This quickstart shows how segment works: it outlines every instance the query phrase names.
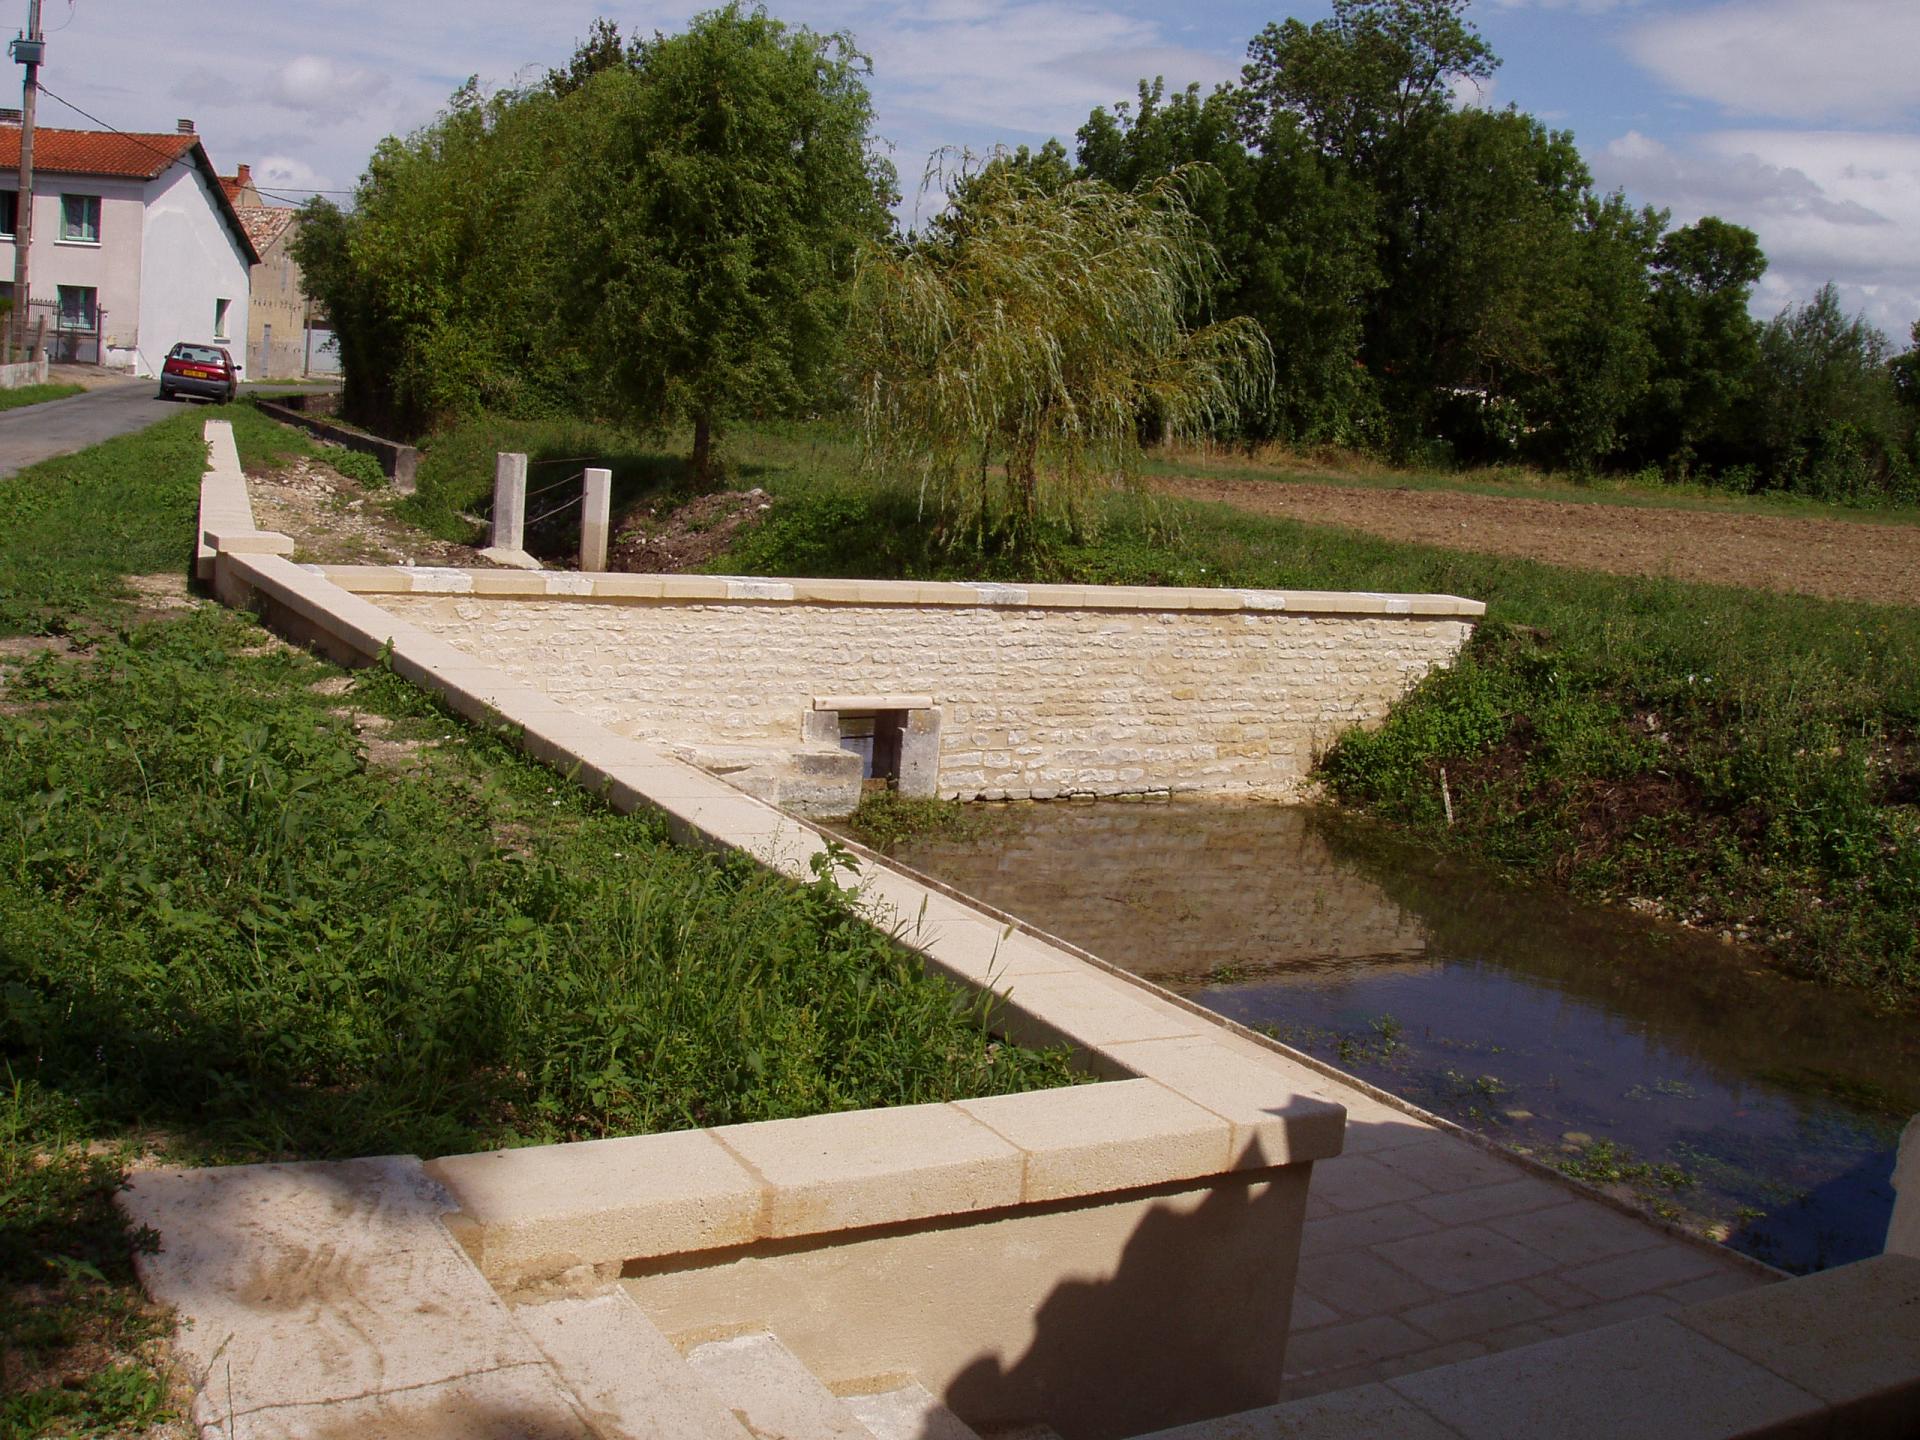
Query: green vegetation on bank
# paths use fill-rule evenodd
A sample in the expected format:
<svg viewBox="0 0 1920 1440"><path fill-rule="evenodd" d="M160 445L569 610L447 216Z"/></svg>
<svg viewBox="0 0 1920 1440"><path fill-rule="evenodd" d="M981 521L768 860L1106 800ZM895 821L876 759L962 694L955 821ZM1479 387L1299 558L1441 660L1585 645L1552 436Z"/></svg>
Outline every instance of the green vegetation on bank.
<svg viewBox="0 0 1920 1440"><path fill-rule="evenodd" d="M130 1236L110 1202L135 1149L183 1160L263 1160L409 1151L426 1154L998 1093L1072 1081L1067 1057L995 1042L981 1000L935 977L862 919L828 874L798 886L739 859L670 846L655 821L612 814L566 780L519 757L503 737L468 727L383 670L352 676L277 643L246 617L180 600L203 454L200 412L19 475L0 490L0 634L24 636L0 675L0 1084L0 1434L130 1433L163 1415L168 1393L153 1369L158 1324L130 1284ZM244 452L255 458L305 449L244 407L231 409ZM128 594L127 574L170 577L172 609L154 616L134 608L164 598L156 581Z"/></svg>
<svg viewBox="0 0 1920 1440"><path fill-rule="evenodd" d="M84 392L85 387L75 384L50 383L32 385L0 390L0 411L12 410L66 398Z"/></svg>
<svg viewBox="0 0 1920 1440"><path fill-rule="evenodd" d="M1596 898L1651 900L1676 917L1711 927L1746 925L1787 966L1892 995L1920 990L1920 616L1913 611L1647 578L1622 578L1402 543L1213 507L1113 496L1088 530L1053 532L1044 551L1026 559L978 553L918 522L915 491L834 478L831 458L780 437L742 457L777 500L771 519L711 567L729 573L1035 580L1455 593L1487 601L1489 614L1458 665L1427 680L1378 732L1349 735L1320 766L1335 795L1445 845ZM1455 815L1447 824L1441 769Z"/></svg>

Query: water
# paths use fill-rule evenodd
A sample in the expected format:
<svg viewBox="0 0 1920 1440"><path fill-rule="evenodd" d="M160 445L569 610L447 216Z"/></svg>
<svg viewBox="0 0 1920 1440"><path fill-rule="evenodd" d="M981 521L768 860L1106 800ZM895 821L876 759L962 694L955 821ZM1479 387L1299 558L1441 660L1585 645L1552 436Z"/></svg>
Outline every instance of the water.
<svg viewBox="0 0 1920 1440"><path fill-rule="evenodd" d="M1879 1252L1892 1205L1891 1166L1901 1124L1920 1107L1920 1040L1910 1014L1887 1014L1863 997L1783 976L1746 950L1678 928L1504 884L1333 813L1293 806L1164 803L1027 805L1000 809L976 839L906 841L896 857L1136 972L1462 1124L1586 1178L1631 1192L1642 1204L1777 1265L1803 1272Z"/></svg>

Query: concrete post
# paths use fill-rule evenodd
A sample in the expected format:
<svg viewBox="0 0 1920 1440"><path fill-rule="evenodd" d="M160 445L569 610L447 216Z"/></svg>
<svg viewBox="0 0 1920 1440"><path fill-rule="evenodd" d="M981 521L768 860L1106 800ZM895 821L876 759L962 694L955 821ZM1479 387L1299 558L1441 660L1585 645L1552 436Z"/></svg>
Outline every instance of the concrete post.
<svg viewBox="0 0 1920 1440"><path fill-rule="evenodd" d="M1920 1256L1920 1115L1916 1115L1908 1123L1901 1138L1892 1181L1896 1194L1885 1247L1886 1253Z"/></svg>
<svg viewBox="0 0 1920 1440"><path fill-rule="evenodd" d="M598 572L606 570L610 524L611 473L609 469L591 468L585 470L583 504L580 532L579 569L584 572Z"/></svg>
<svg viewBox="0 0 1920 1440"><path fill-rule="evenodd" d="M523 551L528 456L523 453L497 453L490 547L498 550Z"/></svg>

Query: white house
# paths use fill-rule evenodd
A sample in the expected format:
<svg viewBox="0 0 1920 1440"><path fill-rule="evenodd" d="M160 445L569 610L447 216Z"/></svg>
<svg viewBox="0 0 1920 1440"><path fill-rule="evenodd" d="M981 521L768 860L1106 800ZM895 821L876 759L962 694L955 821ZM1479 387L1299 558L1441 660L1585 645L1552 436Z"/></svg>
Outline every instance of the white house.
<svg viewBox="0 0 1920 1440"><path fill-rule="evenodd" d="M172 345L180 341L225 343L244 367L249 318L249 273L258 256L189 120L170 135L35 128L30 325L44 320L47 343L55 358L96 362L153 376ZM17 112L0 112L0 297L11 298L18 213L19 126Z"/></svg>

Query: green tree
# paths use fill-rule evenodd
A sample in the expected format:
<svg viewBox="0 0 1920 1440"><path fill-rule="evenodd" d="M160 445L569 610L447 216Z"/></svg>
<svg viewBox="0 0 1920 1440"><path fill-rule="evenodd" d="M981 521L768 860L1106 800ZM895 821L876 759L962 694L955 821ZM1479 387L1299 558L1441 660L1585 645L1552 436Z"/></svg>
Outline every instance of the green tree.
<svg viewBox="0 0 1920 1440"><path fill-rule="evenodd" d="M1197 325L1213 315L1245 315L1260 325L1274 344L1275 377L1268 404L1245 420L1252 434L1316 443L1360 444L1369 438L1373 409L1367 372L1358 364L1361 310L1375 281L1370 193L1323 163L1291 112L1276 112L1250 149L1241 92L1225 86L1203 96L1197 84L1170 96L1160 80L1140 83L1137 101L1094 110L1077 135L1080 172L1128 191L1192 166L1191 205L1221 259L1212 293L1196 298L1190 318Z"/></svg>
<svg viewBox="0 0 1920 1440"><path fill-rule="evenodd" d="M1249 43L1249 59L1243 70L1246 121L1253 135L1265 133L1281 111L1296 116L1309 140L1324 154L1357 173L1377 172L1391 166L1400 150L1421 128L1450 113L1453 83L1489 79L1500 63L1464 16L1469 0L1334 0L1332 18L1308 24L1296 19L1270 24Z"/></svg>
<svg viewBox="0 0 1920 1440"><path fill-rule="evenodd" d="M606 379L600 393L621 414L646 427L689 421L693 430L692 469L704 481L716 476L715 440L727 418L805 407L820 400L839 354L854 259L860 246L889 232L894 173L871 146L867 63L845 35L821 36L736 4L697 17L683 34L643 42L634 72L597 75L580 97L604 112L570 212L573 292L592 299L590 341Z"/></svg>
<svg viewBox="0 0 1920 1440"><path fill-rule="evenodd" d="M1049 184L1018 165L987 165L960 186L962 197L911 250L873 244L865 253L856 288L858 349L855 383L873 461L917 472L981 540L1029 550L1038 540L1044 508L1076 516L1076 498L1093 485L1134 473L1143 416L1166 434L1189 433L1234 423L1245 403L1258 400L1270 374L1269 347L1259 327L1241 317L1195 330L1187 325L1192 303L1213 284L1217 262L1184 195L1186 172L1125 193L1094 179Z"/></svg>
<svg viewBox="0 0 1920 1440"><path fill-rule="evenodd" d="M1910 347L1889 363L1889 371L1897 395L1909 409L1920 411L1920 320L1916 320L1910 330Z"/></svg>
<svg viewBox="0 0 1920 1440"><path fill-rule="evenodd" d="M1908 448L1909 426L1889 367L1887 338L1860 316L1847 316L1831 283L1804 304L1784 310L1764 327L1760 339L1761 371L1753 413L1764 478L1771 484L1835 500L1914 499L1917 486Z"/></svg>
<svg viewBox="0 0 1920 1440"><path fill-rule="evenodd" d="M1759 374L1759 326L1749 315L1750 296L1768 264L1753 231L1709 215L1662 238L1651 263L1653 289L1649 335L1656 356L1647 400L1636 419L1636 450L1644 462L1661 465L1671 477L1682 478L1696 468L1718 469L1739 458L1740 434Z"/></svg>
<svg viewBox="0 0 1920 1440"><path fill-rule="evenodd" d="M598 17L591 24L588 36L579 42L564 69L548 69L546 80L547 89L556 96L564 97L582 88L592 77L605 71L632 67L638 59L641 47L637 41L631 45L623 41L617 24L608 18Z"/></svg>

